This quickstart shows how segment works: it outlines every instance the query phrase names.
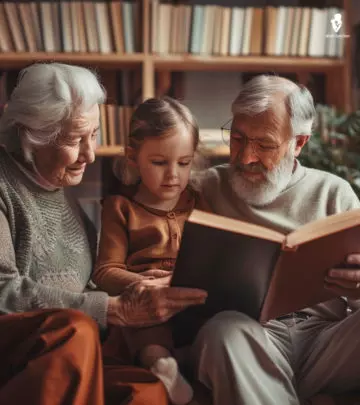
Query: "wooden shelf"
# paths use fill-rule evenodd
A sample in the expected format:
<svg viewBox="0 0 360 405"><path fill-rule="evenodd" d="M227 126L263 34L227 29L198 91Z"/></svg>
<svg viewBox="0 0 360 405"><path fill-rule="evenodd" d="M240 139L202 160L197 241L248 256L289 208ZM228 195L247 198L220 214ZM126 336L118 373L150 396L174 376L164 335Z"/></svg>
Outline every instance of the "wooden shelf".
<svg viewBox="0 0 360 405"><path fill-rule="evenodd" d="M122 146L109 146L105 147L103 146L99 146L96 150L96 156L111 156L124 155L124 147Z"/></svg>
<svg viewBox="0 0 360 405"><path fill-rule="evenodd" d="M210 157L225 157L229 156L229 147L222 145L224 146L219 146L208 148L204 146L200 148L201 153L205 156ZM108 157L115 156L124 155L124 146L109 146L105 147L100 145L96 150L96 156L110 156Z"/></svg>
<svg viewBox="0 0 360 405"><path fill-rule="evenodd" d="M59 62L86 65L92 65L95 67L111 67L111 68L124 66L128 66L130 67L138 65L144 62L146 56L142 53L123 54L77 53L56 53L44 52L28 53L30 52L22 53L16 53L11 52L7 53L0 53L0 68L21 68L35 62Z"/></svg>
<svg viewBox="0 0 360 405"><path fill-rule="evenodd" d="M294 57L280 56L241 56L237 57L225 56L167 55L153 55L153 59L156 70L189 71L201 71L208 70L227 71L231 70L236 71L262 71L272 69L279 71L327 71L337 69L343 67L345 63L344 59L326 58Z"/></svg>
<svg viewBox="0 0 360 405"><path fill-rule="evenodd" d="M0 68L20 68L37 61L44 62L49 62L54 61L66 63L75 63L85 65L92 65L102 67L107 67L136 66L148 60L153 62L156 70L176 70L185 71L196 70L200 71L205 70L237 70L258 71L270 69L283 70L289 70L298 71L302 70L321 71L333 70L343 66L345 62L341 59L329 58L290 57L260 56L242 56L234 57L228 56L176 55L147 55L142 53L126 54L74 53L50 53L46 52L28 53L0 53Z"/></svg>
<svg viewBox="0 0 360 405"><path fill-rule="evenodd" d="M224 157L228 157L230 153L230 150L228 146L224 145L218 145L220 146L208 147L204 146L200 147L200 153L204 155L206 157L220 157L218 158Z"/></svg>

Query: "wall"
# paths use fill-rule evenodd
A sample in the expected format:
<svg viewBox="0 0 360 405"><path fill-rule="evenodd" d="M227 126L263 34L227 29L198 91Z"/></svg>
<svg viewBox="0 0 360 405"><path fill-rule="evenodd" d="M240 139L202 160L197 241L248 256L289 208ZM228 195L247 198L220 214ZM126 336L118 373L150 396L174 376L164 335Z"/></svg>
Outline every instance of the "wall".
<svg viewBox="0 0 360 405"><path fill-rule="evenodd" d="M185 74L185 96L182 102L188 106L197 119L200 128L220 128L231 116L231 112L230 108L232 102L236 96L242 84L241 73L231 72L189 72Z"/></svg>

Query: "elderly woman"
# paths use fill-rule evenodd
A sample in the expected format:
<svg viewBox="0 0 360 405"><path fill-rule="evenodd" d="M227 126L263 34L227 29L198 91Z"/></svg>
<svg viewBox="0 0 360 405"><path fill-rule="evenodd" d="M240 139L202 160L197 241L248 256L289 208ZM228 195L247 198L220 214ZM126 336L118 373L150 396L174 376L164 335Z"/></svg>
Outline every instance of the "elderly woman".
<svg viewBox="0 0 360 405"><path fill-rule="evenodd" d="M164 321L189 305L203 303L206 294L199 290L170 288L162 283L144 279L143 283L131 286L121 296L113 297L89 287L96 249L96 234L87 218L78 205L68 197L67 188L80 183L87 165L94 161L97 134L99 130L99 104L104 102L105 94L95 75L85 68L54 63L50 64L36 64L21 71L18 83L0 120L0 313L0 354L1 358L0 379L0 404L49 404L100 405L104 403L103 372L98 332L109 325L126 326L145 326ZM165 392L159 382L144 370L124 369L114 364L109 370L105 368L105 392L107 400L116 399L116 403L166 404ZM136 382L136 391L130 388Z"/></svg>

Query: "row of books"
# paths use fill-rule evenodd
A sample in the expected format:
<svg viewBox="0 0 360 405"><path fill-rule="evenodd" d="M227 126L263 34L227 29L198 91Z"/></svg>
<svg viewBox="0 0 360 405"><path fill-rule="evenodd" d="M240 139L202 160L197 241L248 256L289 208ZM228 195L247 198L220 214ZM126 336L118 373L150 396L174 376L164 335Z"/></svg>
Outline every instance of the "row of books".
<svg viewBox="0 0 360 405"><path fill-rule="evenodd" d="M100 129L97 140L97 145L102 147L121 146L125 146L128 135L130 119L135 107L125 106L121 106L109 104L102 104L100 107Z"/></svg>
<svg viewBox="0 0 360 405"><path fill-rule="evenodd" d="M323 57L342 57L344 50L344 34L345 27L343 10L334 7L322 9L303 7L224 7L217 5L178 5L161 3L157 0L152 1L152 52L161 54L184 53L211 55L273 55ZM337 20L341 25L339 31L335 32L332 21L335 15Z"/></svg>
<svg viewBox="0 0 360 405"><path fill-rule="evenodd" d="M139 3L114 0L109 2L95 1L13 2L0 2L0 52L35 52L39 51L56 52L132 53L140 51L140 38Z"/></svg>
<svg viewBox="0 0 360 405"><path fill-rule="evenodd" d="M97 145L103 147L122 146L126 146L127 142L126 142L129 132L129 125L131 117L136 107L128 106L122 106L110 104L102 104L100 107L100 128L97 139ZM201 147L205 149L213 149L222 146L226 149L226 146L223 141L220 129L202 129L200 132Z"/></svg>

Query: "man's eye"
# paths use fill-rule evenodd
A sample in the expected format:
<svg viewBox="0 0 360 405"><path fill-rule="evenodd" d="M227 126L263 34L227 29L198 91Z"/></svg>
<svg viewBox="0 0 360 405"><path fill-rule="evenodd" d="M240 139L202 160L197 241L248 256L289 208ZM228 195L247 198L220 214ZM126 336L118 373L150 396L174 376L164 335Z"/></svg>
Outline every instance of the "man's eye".
<svg viewBox="0 0 360 405"><path fill-rule="evenodd" d="M269 145L261 144L256 145L258 146L260 150L269 151L278 149L278 146L274 145Z"/></svg>
<svg viewBox="0 0 360 405"><path fill-rule="evenodd" d="M236 135L234 135L231 137L234 141L239 142L243 142L245 138L245 137L238 134Z"/></svg>

